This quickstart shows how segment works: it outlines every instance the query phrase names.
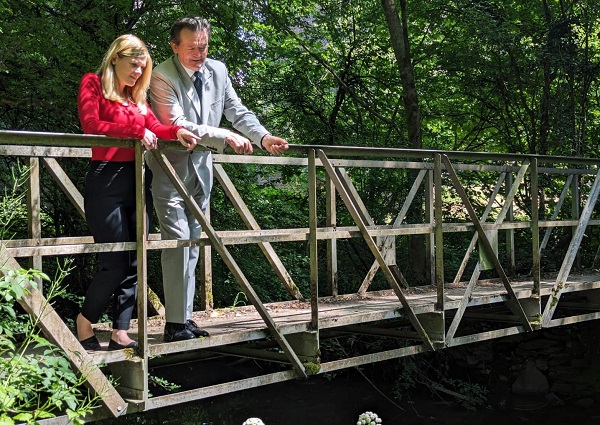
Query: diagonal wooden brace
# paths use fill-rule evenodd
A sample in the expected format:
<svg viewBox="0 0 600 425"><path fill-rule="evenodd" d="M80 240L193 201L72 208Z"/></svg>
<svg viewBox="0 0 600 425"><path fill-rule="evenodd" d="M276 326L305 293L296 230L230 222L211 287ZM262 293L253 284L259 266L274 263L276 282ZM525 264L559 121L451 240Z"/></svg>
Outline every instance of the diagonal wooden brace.
<svg viewBox="0 0 600 425"><path fill-rule="evenodd" d="M215 174L227 196L233 204L236 210L249 229L256 230L261 230L260 226L253 216L221 164L214 164L213 167ZM304 300L302 294L283 264L272 246L269 242L258 242L259 247L266 257L269 263L288 292L295 300Z"/></svg>
<svg viewBox="0 0 600 425"><path fill-rule="evenodd" d="M509 209L520 186L524 179L526 173L529 167L529 163L525 162L521 166L513 183L506 197L505 203L495 222L497 224L502 223L508 213ZM473 236L462 263L453 283L458 285L463 272L467 265L470 255L476 244L478 239L478 233L475 233ZM498 180L496 187L482 216L480 221L485 222L491 209L495 197L499 192L500 186L504 180L504 176Z"/></svg>
<svg viewBox="0 0 600 425"><path fill-rule="evenodd" d="M470 279L455 315L449 328L446 336L448 341L453 339L471 298L472 292L478 280L481 270L480 263L477 262L473 271ZM497 224L502 223L508 213L510 204L512 203L515 195L523 180L529 164L525 162L521 167L514 181L508 194L504 205L495 222ZM475 233L472 238L454 283L458 283L462 271L466 265L470 255L478 239L478 233ZM491 209L492 204L496 194L499 193L500 186L504 179L503 176L498 182L484 213L481 218L481 221L485 221Z"/></svg>
<svg viewBox="0 0 600 425"><path fill-rule="evenodd" d="M57 184L68 198L76 209L81 217L85 217L84 206L84 198L67 174L55 158L43 158L45 166Z"/></svg>
<svg viewBox="0 0 600 425"><path fill-rule="evenodd" d="M491 244L464 189L461 184L455 171L447 155L442 155L441 158L457 192L461 199L479 236L479 241L489 259L492 263L496 271L499 275L510 298L514 303L514 308L518 317L520 318L527 331L533 331L531 324L510 284L507 276L492 248Z"/></svg>
<svg viewBox="0 0 600 425"><path fill-rule="evenodd" d="M427 173L427 170L421 170L415 179L411 188L391 228L399 228L405 218L409 208L417 193L417 192ZM379 263L375 260L357 292L361 294L365 293L379 268ZM386 250L391 248L390 239L386 238L382 247L382 251L384 254Z"/></svg>
<svg viewBox="0 0 600 425"><path fill-rule="evenodd" d="M600 190L600 171L598 171L591 189L586 203L581 215L573 237L570 243L565 257L550 296L547 302L542 315L542 327L548 327L562 293L565 284L576 256L587 226L590 219L598 198Z"/></svg>
<svg viewBox="0 0 600 425"><path fill-rule="evenodd" d="M211 243L234 276L248 298L252 303L272 334L276 341L282 349L299 375L303 377L307 377L305 369L303 365L282 333L279 330L276 324L260 300L258 296L230 253L217 234L196 202L187 191L183 183L164 154L158 150L152 150L150 151L166 174L183 199L186 205L200 223L204 232L207 234Z"/></svg>
<svg viewBox="0 0 600 425"><path fill-rule="evenodd" d="M356 202L347 191L336 173L333 166L325 154L322 150L318 150L317 154L321 162L329 177L336 187L346 206L359 228L363 237L379 264L381 269L401 303L410 321L423 341L424 345L430 350L435 350L434 345L408 302L401 288L397 278L385 262L385 259L379 250L376 243L370 234L356 207ZM401 280L405 280L399 271L398 271Z"/></svg>
<svg viewBox="0 0 600 425"><path fill-rule="evenodd" d="M574 175L569 175L564 185L562 190L558 201L556 205L553 213L550 219L552 221L556 220L561 209L574 177ZM539 248L540 254L546 246L548 242L552 232L554 228L549 226L546 230L542 241Z"/></svg>

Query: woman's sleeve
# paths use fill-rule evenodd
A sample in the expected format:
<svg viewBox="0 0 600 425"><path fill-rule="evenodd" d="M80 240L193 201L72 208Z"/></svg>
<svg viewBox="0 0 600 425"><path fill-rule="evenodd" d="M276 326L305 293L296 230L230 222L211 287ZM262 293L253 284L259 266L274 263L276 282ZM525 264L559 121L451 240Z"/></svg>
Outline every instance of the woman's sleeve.
<svg viewBox="0 0 600 425"><path fill-rule="evenodd" d="M78 110L80 122L84 133L89 134L105 135L112 137L142 139L146 131L143 126L120 123L102 120L100 118L100 102L105 100L104 99L97 74L89 73L83 76L80 86L78 96Z"/></svg>
<svg viewBox="0 0 600 425"><path fill-rule="evenodd" d="M159 139L170 140L177 140L177 131L183 127L179 126L175 126L165 125L161 123L149 107L146 116L146 127L155 134Z"/></svg>

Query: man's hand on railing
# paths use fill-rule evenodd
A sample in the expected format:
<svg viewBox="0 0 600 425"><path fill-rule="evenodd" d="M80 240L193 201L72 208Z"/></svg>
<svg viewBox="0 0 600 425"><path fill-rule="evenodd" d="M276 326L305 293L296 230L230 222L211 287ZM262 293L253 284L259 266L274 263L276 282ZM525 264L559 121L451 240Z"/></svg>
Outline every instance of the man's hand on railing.
<svg viewBox="0 0 600 425"><path fill-rule="evenodd" d="M253 148L250 140L240 135L230 131L230 135L225 138L226 143L233 149L235 153L242 154L253 154Z"/></svg>
<svg viewBox="0 0 600 425"><path fill-rule="evenodd" d="M180 143L189 151L193 150L197 145L199 139L196 135L191 132L187 130L182 128L177 131L177 137Z"/></svg>
<svg viewBox="0 0 600 425"><path fill-rule="evenodd" d="M264 149L268 151L270 154L277 155L284 153L289 147L288 142L284 139L271 135L267 134L262 138L261 143Z"/></svg>

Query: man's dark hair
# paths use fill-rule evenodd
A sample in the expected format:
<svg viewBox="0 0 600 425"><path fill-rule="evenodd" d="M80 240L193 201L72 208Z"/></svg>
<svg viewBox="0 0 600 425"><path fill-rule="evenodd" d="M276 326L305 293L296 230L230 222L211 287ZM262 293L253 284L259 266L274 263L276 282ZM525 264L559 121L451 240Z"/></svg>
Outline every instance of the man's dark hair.
<svg viewBox="0 0 600 425"><path fill-rule="evenodd" d="M196 32L206 31L208 37L208 41L210 41L211 32L211 28L210 24L207 19L199 17L192 15L188 15L181 18L174 23L171 28L170 33L170 41L176 43L174 44L179 45L180 41L180 33L183 29L187 29Z"/></svg>

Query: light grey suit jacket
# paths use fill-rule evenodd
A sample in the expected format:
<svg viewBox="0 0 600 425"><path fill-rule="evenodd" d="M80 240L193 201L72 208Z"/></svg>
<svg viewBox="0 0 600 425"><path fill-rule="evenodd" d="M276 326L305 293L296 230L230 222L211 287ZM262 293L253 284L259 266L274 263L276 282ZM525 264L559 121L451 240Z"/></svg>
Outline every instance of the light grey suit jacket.
<svg viewBox="0 0 600 425"><path fill-rule="evenodd" d="M185 174L190 156L205 195L203 210L207 207L213 179L211 151L222 152L226 146L225 139L229 131L219 127L223 116L232 124L235 129L247 137L259 148L262 137L269 133L260 123L255 114L242 104L231 83L226 66L221 62L207 58L205 63L203 93L201 101L191 79L175 54L154 68L150 88L151 108L163 124L183 126L201 138L201 145L209 149L209 151L195 150L191 152L180 150L165 150L164 153L180 176Z"/></svg>

